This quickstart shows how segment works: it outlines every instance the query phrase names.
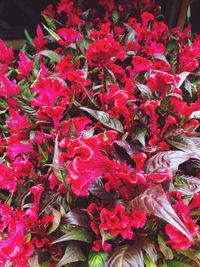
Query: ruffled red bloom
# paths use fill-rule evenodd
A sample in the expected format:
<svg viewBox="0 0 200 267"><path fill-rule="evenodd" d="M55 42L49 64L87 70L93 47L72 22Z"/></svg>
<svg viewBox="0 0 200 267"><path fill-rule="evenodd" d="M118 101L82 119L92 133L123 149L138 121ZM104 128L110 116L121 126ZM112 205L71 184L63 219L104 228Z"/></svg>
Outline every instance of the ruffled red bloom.
<svg viewBox="0 0 200 267"><path fill-rule="evenodd" d="M175 249L185 250L189 248L191 246L191 242L188 237L187 237L181 232L176 228L173 225L167 224L165 228L165 230L170 239L170 240L165 242L168 244L172 244L172 248Z"/></svg>
<svg viewBox="0 0 200 267"><path fill-rule="evenodd" d="M133 56L132 61L132 63L134 67L133 74L132 74L133 76L139 72L146 70L149 70L151 67L151 62L147 59L143 57L139 56Z"/></svg>
<svg viewBox="0 0 200 267"><path fill-rule="evenodd" d="M58 39L58 43L61 45L65 45L68 46L68 45L73 43L76 39L80 39L81 37L81 36L77 31L72 28L62 28L57 31L57 34L64 39L64 41L60 39L59 41Z"/></svg>
<svg viewBox="0 0 200 267"><path fill-rule="evenodd" d="M111 63L111 58L120 58L122 61L124 58L124 52L122 47L119 42L115 41L114 39L108 38L103 38L105 39L98 40L89 45L89 46L86 52L86 57L90 66L101 66L108 65L110 61Z"/></svg>
<svg viewBox="0 0 200 267"><path fill-rule="evenodd" d="M70 139L65 138L61 141L60 146L69 150L69 153L61 153L61 163L65 162L67 158L75 158L68 163L68 169L67 182L71 184L72 191L77 195L85 196L89 196L88 189L89 185L96 179L102 175L110 171L112 165L112 161L101 152L101 149L106 149L98 139L98 136L94 136L90 138L85 138L81 137L77 138L73 137ZM113 140L117 133L112 130L113 134L110 138L108 135L109 140Z"/></svg>
<svg viewBox="0 0 200 267"><path fill-rule="evenodd" d="M53 10L53 6L54 5L50 4L45 8L47 9L43 10L43 14L46 15L47 15L52 18L56 17L55 16L55 11Z"/></svg>
<svg viewBox="0 0 200 267"><path fill-rule="evenodd" d="M69 92L68 88L64 86L62 82L61 82L56 79L46 78L42 78L35 84L36 85L32 88L37 92L38 96L33 98L32 102L31 100L32 106L33 107L38 106L40 107L49 106L53 104L54 104L55 99L59 97L66 97L64 98L68 100L69 98Z"/></svg>
<svg viewBox="0 0 200 267"><path fill-rule="evenodd" d="M147 86L149 86L154 93L156 91L161 93L161 98L163 98L166 96L167 90L170 86L178 87L177 86L180 79L179 77L167 73L161 72L157 72L159 73L152 74L148 79Z"/></svg>
<svg viewBox="0 0 200 267"><path fill-rule="evenodd" d="M72 134L76 135L80 133L85 129L86 125L92 122L91 120L86 117L76 117L78 118L73 118L68 121L63 122L62 127L62 134L66 134L67 135L69 131L70 127L71 123L73 128L74 126L74 133Z"/></svg>

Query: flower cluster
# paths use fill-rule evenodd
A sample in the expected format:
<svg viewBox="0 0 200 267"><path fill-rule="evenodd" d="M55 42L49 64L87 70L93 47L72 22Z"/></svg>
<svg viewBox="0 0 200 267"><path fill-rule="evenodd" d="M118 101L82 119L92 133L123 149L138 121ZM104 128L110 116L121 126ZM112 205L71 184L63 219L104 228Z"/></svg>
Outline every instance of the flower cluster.
<svg viewBox="0 0 200 267"><path fill-rule="evenodd" d="M48 6L43 12L45 23L44 28L38 25L36 38L28 37L27 43L15 58L12 48L7 48L0 39L0 119L1 123L0 142L0 266L7 266L119 266L177 266L182 263L186 266L200 266L199 247L200 183L200 85L199 72L200 36L190 34L190 27L185 28L181 33L177 27L169 31L167 25L155 19L161 10L154 0L142 1L116 0L108 1L100 0L85 11L87 4L83 1L62 0Z"/></svg>

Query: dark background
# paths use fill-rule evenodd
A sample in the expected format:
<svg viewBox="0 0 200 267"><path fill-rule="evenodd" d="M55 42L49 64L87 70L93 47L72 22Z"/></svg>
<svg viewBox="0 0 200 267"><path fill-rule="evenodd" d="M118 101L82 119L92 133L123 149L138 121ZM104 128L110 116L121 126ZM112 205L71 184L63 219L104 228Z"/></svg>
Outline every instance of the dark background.
<svg viewBox="0 0 200 267"><path fill-rule="evenodd" d="M0 0L0 38L8 40L21 39L25 39L24 32L25 27L33 38L35 36L37 24L41 22L42 20L41 12L47 5L51 3L55 4L58 3L58 0ZM177 14L174 15L174 21L171 19L173 10L173 6L176 1L176 7L175 9L178 14L181 3L184 0L157 0L162 7L162 14L164 15L163 19L165 23L172 27L176 26L176 20ZM195 33L200 33L200 0L191 0L191 17L192 31ZM86 9L91 5L89 4L95 5L95 0L85 0L85 7Z"/></svg>

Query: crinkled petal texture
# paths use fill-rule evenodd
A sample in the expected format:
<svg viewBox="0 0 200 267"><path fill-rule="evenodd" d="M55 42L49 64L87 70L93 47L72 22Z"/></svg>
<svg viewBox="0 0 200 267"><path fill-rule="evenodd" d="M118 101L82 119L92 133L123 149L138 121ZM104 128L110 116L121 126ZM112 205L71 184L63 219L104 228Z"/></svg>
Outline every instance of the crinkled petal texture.
<svg viewBox="0 0 200 267"><path fill-rule="evenodd" d="M14 234L7 239L3 240L0 240L0 256L1 260L6 260L10 261L15 264L23 264L27 263L28 259L33 253L34 248L32 243L30 242L27 243L26 241L26 237L25 237L21 228L19 228Z"/></svg>
<svg viewBox="0 0 200 267"><path fill-rule="evenodd" d="M65 147L70 151L67 153L61 154L61 162L65 161L65 158L74 158L68 164L68 169L67 182L71 184L72 191L79 196L88 196L88 188L91 183L96 179L106 173L111 169L113 165L111 160L107 156L100 151L112 142L117 133L113 131L109 131L107 135L108 139L103 143L101 139L101 134L92 137L87 139L82 137L76 138L67 139L63 139L59 146Z"/></svg>
<svg viewBox="0 0 200 267"><path fill-rule="evenodd" d="M17 182L16 180L14 171L12 169L1 163L0 164L0 189L6 189L10 191L11 192L15 192L17 187Z"/></svg>
<svg viewBox="0 0 200 267"><path fill-rule="evenodd" d="M165 243L172 244L172 248L175 249L185 250L189 248L191 245L191 241L182 233L176 228L173 225L167 224L165 228L165 230L170 239L170 240Z"/></svg>

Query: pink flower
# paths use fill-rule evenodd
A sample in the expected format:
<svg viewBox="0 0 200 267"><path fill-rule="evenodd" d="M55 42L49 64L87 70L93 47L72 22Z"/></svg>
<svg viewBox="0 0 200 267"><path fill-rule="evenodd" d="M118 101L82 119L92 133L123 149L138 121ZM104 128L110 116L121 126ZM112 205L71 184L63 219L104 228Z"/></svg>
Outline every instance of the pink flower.
<svg viewBox="0 0 200 267"><path fill-rule="evenodd" d="M165 230L170 239L170 240L165 242L168 244L172 244L172 248L175 249L185 250L189 248L191 245L191 241L182 233L176 228L173 225L167 224L165 228Z"/></svg>
<svg viewBox="0 0 200 267"><path fill-rule="evenodd" d="M73 43L76 39L80 39L81 37L81 36L77 31L72 28L62 28L57 31L57 34L64 39L64 41L60 39L59 41L58 39L58 43L61 45L65 45L67 46Z"/></svg>
<svg viewBox="0 0 200 267"><path fill-rule="evenodd" d="M143 57L139 56L133 56L132 61L132 63L134 67L133 74L132 74L133 76L139 72L146 70L149 70L151 67L151 62L147 59Z"/></svg>
<svg viewBox="0 0 200 267"><path fill-rule="evenodd" d="M44 39L43 33L41 28L39 24L37 27L37 37L34 38L34 44L36 48L37 52L37 53L45 49L45 46L47 42L47 39Z"/></svg>
<svg viewBox="0 0 200 267"><path fill-rule="evenodd" d="M7 48L5 45L2 40L1 38L0 40L0 62L4 64L9 65L14 59L14 54L12 48L13 47Z"/></svg>
<svg viewBox="0 0 200 267"><path fill-rule="evenodd" d="M16 175L14 171L10 168L0 162L0 189L5 189L10 191L11 192L15 192L17 188L17 184Z"/></svg>
<svg viewBox="0 0 200 267"><path fill-rule="evenodd" d="M162 72L158 72L156 73L151 75L148 79L147 86L149 86L154 93L156 91L161 93L161 98L164 98L166 95L168 88L171 86L177 87L178 83L180 78L176 76L166 73Z"/></svg>
<svg viewBox="0 0 200 267"><path fill-rule="evenodd" d="M18 66L19 64L18 71L19 69L19 74L17 78L21 80L21 79L28 78L29 78L29 76L33 66L33 60L29 61L28 60L24 53L23 53L21 49L19 55L20 61L18 61Z"/></svg>

